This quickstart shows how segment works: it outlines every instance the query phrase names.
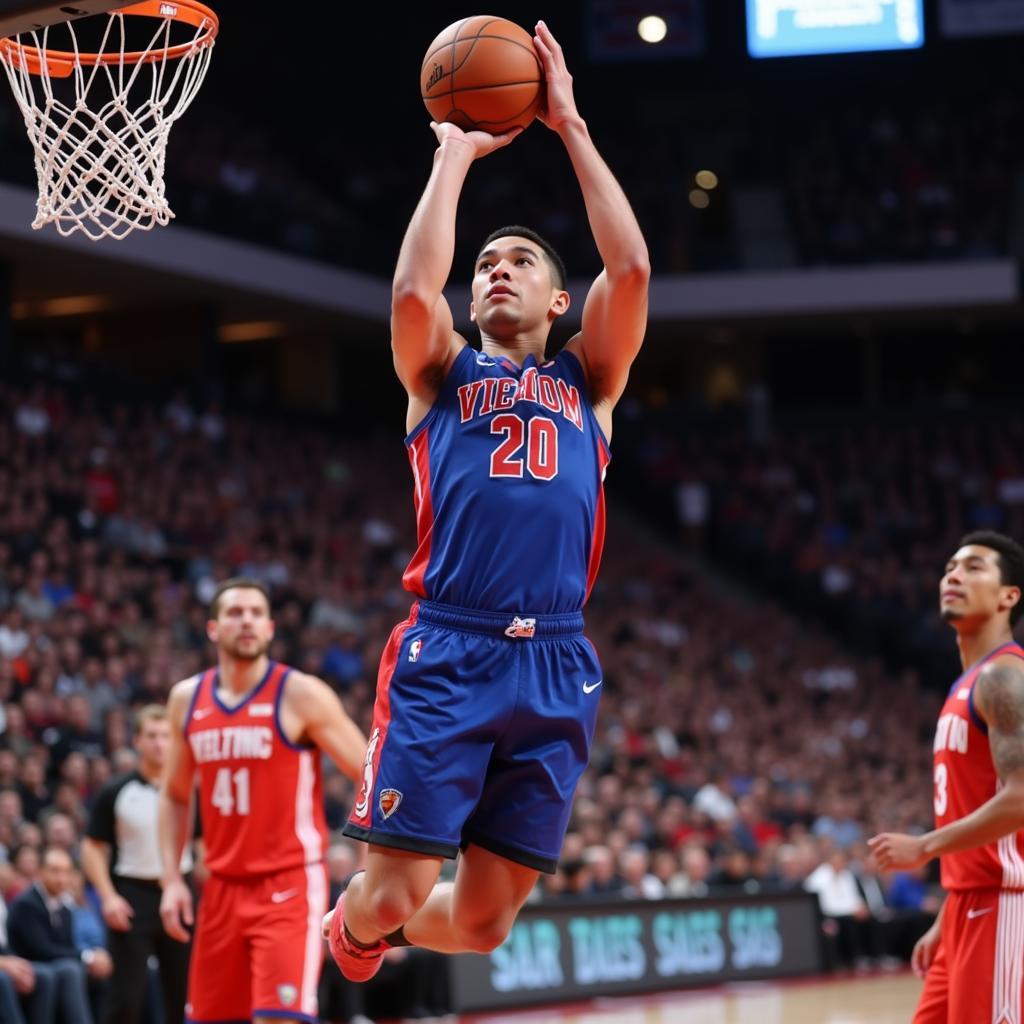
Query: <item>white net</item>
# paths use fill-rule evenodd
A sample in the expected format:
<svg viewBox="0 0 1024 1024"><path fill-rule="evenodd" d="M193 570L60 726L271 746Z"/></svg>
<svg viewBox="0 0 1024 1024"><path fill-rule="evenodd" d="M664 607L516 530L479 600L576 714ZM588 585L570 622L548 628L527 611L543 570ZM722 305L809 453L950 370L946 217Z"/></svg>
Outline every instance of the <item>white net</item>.
<svg viewBox="0 0 1024 1024"><path fill-rule="evenodd" d="M152 20L119 11L110 14L96 54L81 54L72 21L58 27L71 35L70 52L48 50L50 28L0 41L0 58L20 106L34 151L39 193L33 229L52 223L63 236L82 230L90 239L123 238L130 232L167 224L174 216L165 196L164 174L166 150L171 127L191 103L202 84L212 56L215 28L200 18L200 24L184 26L194 33L190 42L172 44L173 15ZM156 27L145 49L128 50L126 25ZM165 3L160 8L178 10Z"/></svg>

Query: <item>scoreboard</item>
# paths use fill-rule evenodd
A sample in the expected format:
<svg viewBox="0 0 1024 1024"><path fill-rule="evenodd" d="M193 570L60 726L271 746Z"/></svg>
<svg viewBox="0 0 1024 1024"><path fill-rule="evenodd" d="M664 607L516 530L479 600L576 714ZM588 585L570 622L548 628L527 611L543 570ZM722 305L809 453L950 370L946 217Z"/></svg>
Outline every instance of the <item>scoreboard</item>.
<svg viewBox="0 0 1024 1024"><path fill-rule="evenodd" d="M747 0L747 33L749 54L757 58L920 48L924 43L923 0Z"/></svg>

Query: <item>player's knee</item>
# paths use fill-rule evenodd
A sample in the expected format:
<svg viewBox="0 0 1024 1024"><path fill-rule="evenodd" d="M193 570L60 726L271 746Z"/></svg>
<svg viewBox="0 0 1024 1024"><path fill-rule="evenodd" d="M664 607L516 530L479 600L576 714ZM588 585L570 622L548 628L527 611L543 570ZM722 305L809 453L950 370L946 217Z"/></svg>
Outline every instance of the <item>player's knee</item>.
<svg viewBox="0 0 1024 1024"><path fill-rule="evenodd" d="M513 914L504 913L485 919L455 925L466 951L484 954L490 953L501 945L508 936L514 918Z"/></svg>
<svg viewBox="0 0 1024 1024"><path fill-rule="evenodd" d="M376 930L387 934L403 926L418 910L423 901L415 891L397 886L391 886L368 894L366 901L366 912Z"/></svg>

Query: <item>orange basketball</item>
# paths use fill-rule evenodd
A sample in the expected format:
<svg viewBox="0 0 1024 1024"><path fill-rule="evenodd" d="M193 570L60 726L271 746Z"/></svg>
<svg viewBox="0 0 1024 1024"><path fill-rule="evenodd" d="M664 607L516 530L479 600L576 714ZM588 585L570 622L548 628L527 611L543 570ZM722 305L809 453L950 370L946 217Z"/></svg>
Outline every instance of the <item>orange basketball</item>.
<svg viewBox="0 0 1024 1024"><path fill-rule="evenodd" d="M529 33L506 19L490 16L473 16L457 22L443 30L429 46L421 68L421 94L433 121L453 123L465 130L478 129L495 135L518 126L525 127L536 117L542 98L542 68Z"/></svg>

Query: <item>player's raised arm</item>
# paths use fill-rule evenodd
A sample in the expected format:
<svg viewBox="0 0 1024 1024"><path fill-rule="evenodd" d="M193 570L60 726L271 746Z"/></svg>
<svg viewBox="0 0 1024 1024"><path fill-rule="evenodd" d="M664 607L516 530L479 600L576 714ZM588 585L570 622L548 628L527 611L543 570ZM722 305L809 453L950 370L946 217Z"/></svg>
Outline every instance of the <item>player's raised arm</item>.
<svg viewBox="0 0 1024 1024"><path fill-rule="evenodd" d="M581 188L590 225L604 268L589 291L582 315L582 332L569 344L584 366L594 405L617 402L625 387L631 363L640 349L646 328L650 266L646 242L625 193L598 152L577 109L562 49L544 22L538 22L534 42L545 71L546 99L540 119L563 140Z"/></svg>
<svg viewBox="0 0 1024 1024"><path fill-rule="evenodd" d="M938 856L962 851L995 842L1004 836L1024 828L1024 667L1024 663L1018 658L997 658L983 668L974 687L975 708L987 725L993 763L1002 785L997 794L971 814L922 836L909 836L887 833L869 840L882 867L886 869L916 866Z"/></svg>
<svg viewBox="0 0 1024 1024"><path fill-rule="evenodd" d="M439 383L457 352L460 341L455 337L451 312L442 293L454 259L456 208L471 162L513 141L521 128L496 136L479 131L464 132L451 123L431 124L439 144L434 154L432 173L404 237L393 281L391 328L394 359L397 374L410 395L432 403Z"/></svg>
<svg viewBox="0 0 1024 1024"><path fill-rule="evenodd" d="M188 817L192 796L195 771L195 761L184 735L185 720L198 680L194 678L179 683L172 689L168 702L168 716L171 726L171 740L158 801L158 837L163 872L161 882L163 890L160 909L161 920L168 935L182 943L189 940L188 928L193 924L193 910L191 893L180 873L181 854L188 835Z"/></svg>
<svg viewBox="0 0 1024 1024"><path fill-rule="evenodd" d="M361 783L367 741L359 728L346 713L338 697L328 685L318 678L304 673L292 672L285 693L290 711L302 727L302 738L317 745L347 777L356 783Z"/></svg>

